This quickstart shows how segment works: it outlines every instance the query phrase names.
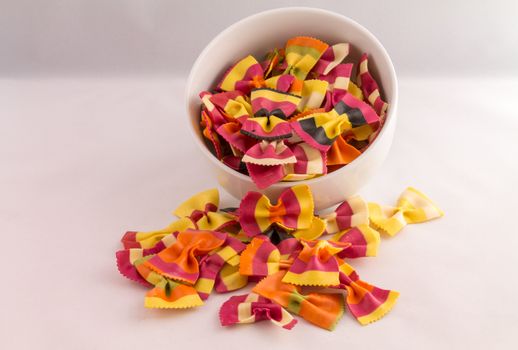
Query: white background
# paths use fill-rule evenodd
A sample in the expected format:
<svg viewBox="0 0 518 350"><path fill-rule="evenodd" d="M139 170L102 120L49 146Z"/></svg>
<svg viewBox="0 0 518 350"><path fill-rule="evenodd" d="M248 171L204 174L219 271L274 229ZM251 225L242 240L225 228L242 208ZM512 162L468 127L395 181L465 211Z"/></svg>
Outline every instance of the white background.
<svg viewBox="0 0 518 350"><path fill-rule="evenodd" d="M343 1L301 2L273 1L182 2L166 1L0 1L0 210L2 281L0 292L0 348L5 349L121 349L182 348L203 349L327 348L478 349L517 348L518 310L518 235L515 223L518 205L518 135L518 57L517 2L487 2ZM351 262L366 281L402 292L394 310L379 322L362 328L347 313L334 332L327 332L301 321L291 333L266 323L225 329L218 325L217 310L227 295L213 295L201 309L185 311L146 310L143 306L144 289L117 275L114 254L123 231L157 229L171 221L170 210L191 194L217 185L214 178L205 171L201 155L189 138L183 106L183 83L194 58L213 36L234 21L264 9L287 5L311 5L334 10L359 21L380 39L393 59L400 79L400 102L396 135L390 154L382 169L360 193L368 200L391 204L406 186L412 185L430 195L446 213L444 219L408 227L394 239L383 239L378 257ZM238 203L223 193L223 203L228 206Z"/></svg>
<svg viewBox="0 0 518 350"><path fill-rule="evenodd" d="M518 74L518 32L516 22L518 15L518 2L510 0L476 1L461 0L443 1L422 1L400 0L395 1L347 0L324 1L246 0L211 1L130 0L0 0L0 73L6 76L22 76L63 74L108 75L145 74L177 74L185 76L197 55L214 36L227 26L244 17L270 8L288 6L316 6L341 13L357 21L373 32L388 50L400 75L432 76L443 75L466 75L505 76Z"/></svg>

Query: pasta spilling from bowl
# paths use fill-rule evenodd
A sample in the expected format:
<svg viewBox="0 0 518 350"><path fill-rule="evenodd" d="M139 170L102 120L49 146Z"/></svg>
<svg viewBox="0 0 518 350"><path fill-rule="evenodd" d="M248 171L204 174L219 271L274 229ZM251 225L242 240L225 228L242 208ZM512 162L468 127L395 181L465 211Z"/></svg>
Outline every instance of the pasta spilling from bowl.
<svg viewBox="0 0 518 350"><path fill-rule="evenodd" d="M289 39L283 48L276 48L266 54L262 61L251 55L244 57L229 68L214 89L200 92L201 103L200 126L207 145L216 158L231 168L250 176L259 189L264 189L280 181L299 181L321 176L345 166L361 155L375 139L383 126L388 107L382 96L382 91L370 72L368 55L364 53L356 64L347 61L351 44L345 43L330 45L315 38L302 36Z"/></svg>
<svg viewBox="0 0 518 350"><path fill-rule="evenodd" d="M163 309L184 309L202 306L212 293L229 293L251 286L249 293L232 296L220 306L219 317L221 325L248 324L266 320L286 329L291 329L297 322L296 316L324 329L333 330L346 309L363 326L380 319L392 309L399 295L397 291L376 286L361 278L353 266L356 259L376 256L382 236L396 236L405 226L440 218L444 214L429 198L416 189L409 187L400 195L395 207L366 202L361 196L349 197L331 212L316 212L310 187L304 184L286 188L275 202L263 194L253 191L248 192L235 207L221 207L217 188L198 193L181 204L173 213L178 218L166 227L155 231L128 231L121 238L123 248L116 253L117 268L123 276L148 288L144 298L144 307Z"/></svg>

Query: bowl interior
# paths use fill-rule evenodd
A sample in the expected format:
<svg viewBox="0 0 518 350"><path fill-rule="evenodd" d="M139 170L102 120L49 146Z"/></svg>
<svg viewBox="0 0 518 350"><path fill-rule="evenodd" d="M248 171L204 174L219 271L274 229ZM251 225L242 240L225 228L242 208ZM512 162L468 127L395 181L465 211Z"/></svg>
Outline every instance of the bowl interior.
<svg viewBox="0 0 518 350"><path fill-rule="evenodd" d="M232 25L215 37L202 52L193 66L186 87L186 101L193 134L203 153L225 170L252 182L250 178L226 166L217 160L210 152L206 146L199 127L200 100L198 95L201 91L211 89L218 83L226 69L238 60L252 53L258 60L262 59L265 53L275 47L284 47L286 40L295 36L313 36L331 45L336 43L347 42L351 44L351 51L345 62L355 63L355 71L360 55L364 52L369 53L369 70L381 86L382 96L391 106L395 105L397 97L397 85L395 73L391 60L383 47L375 37L367 30L347 17L328 11L311 8L282 8L263 12L244 19ZM346 168L346 166L328 175L311 180L305 182L317 181L333 175ZM286 187L296 184L291 182L282 182L274 185L278 187ZM389 108L386 123L391 121L391 108ZM353 78L357 73L353 71Z"/></svg>

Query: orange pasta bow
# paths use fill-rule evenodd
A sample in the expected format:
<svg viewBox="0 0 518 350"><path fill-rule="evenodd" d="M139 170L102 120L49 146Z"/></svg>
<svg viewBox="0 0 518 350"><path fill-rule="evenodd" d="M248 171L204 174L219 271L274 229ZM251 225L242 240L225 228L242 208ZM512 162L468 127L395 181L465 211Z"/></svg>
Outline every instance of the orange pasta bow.
<svg viewBox="0 0 518 350"><path fill-rule="evenodd" d="M304 294L301 291L301 287L282 282L287 271L282 270L265 278L253 288L253 292L273 301L284 307L289 311L324 329L332 330L342 316L344 311L344 305L343 296L339 294L319 293L315 292Z"/></svg>

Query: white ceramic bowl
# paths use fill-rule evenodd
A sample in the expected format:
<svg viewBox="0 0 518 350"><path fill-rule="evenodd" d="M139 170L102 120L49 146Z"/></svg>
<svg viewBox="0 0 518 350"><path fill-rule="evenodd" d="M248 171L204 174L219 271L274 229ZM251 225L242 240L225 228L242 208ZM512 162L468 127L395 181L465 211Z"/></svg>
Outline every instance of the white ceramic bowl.
<svg viewBox="0 0 518 350"><path fill-rule="evenodd" d="M316 209L320 210L338 203L357 192L379 168L386 157L392 142L396 121L396 112L398 100L398 91L396 75L391 59L382 45L369 31L354 21L342 15L319 9L318 8L282 8L259 13L241 20L218 34L203 50L192 67L186 86L186 104L190 127L194 139L204 156L199 157L199 166L209 165L221 186L233 196L240 199L250 190L259 191L275 200L284 189L294 185L304 183L310 186L314 197ZM251 178L228 167L218 160L205 145L199 126L200 110L201 103L198 95L201 91L211 89L230 65L249 54L253 54L260 59L270 48L283 47L287 39L298 35L312 36L331 44L347 42L351 43L351 52L347 58L357 62L362 52L369 53L369 70L381 86L382 94L389 104L386 122L379 135L363 154L351 163L332 173L306 181L278 183L264 190L258 190Z"/></svg>

